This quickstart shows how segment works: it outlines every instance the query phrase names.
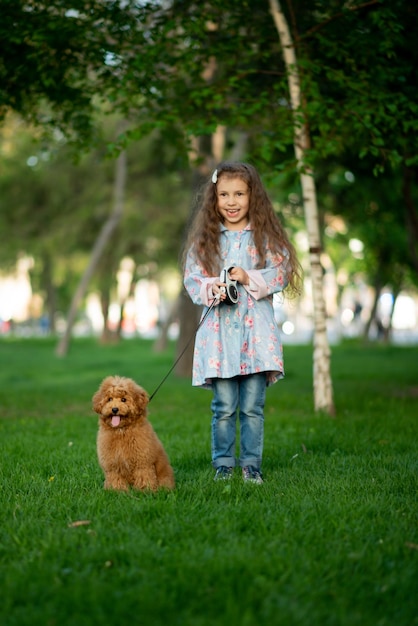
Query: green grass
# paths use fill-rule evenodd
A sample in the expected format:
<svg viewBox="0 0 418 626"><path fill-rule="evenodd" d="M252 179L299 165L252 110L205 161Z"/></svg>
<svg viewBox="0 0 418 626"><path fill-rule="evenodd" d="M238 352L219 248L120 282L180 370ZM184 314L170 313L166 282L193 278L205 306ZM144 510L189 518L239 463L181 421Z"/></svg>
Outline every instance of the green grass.
<svg viewBox="0 0 418 626"><path fill-rule="evenodd" d="M171 366L174 355L173 345L167 353L156 355L148 341L128 341L112 346L99 346L92 340L75 340L67 358L56 359L53 340L1 340L0 345L0 625L5 626L98 626L134 624L152 626L418 626L417 582L418 578L417 472L418 348L412 347L361 346L350 342L333 349L332 367L337 418L314 414L312 395L312 347L285 347L287 377L267 392L264 464L265 485L243 485L238 472L230 485L214 483L210 459L210 392L192 388L189 381L171 374L150 404L150 419L167 450L176 473L177 487L173 493L105 493L95 447L97 419L91 408L91 398L103 377L114 373L131 376L152 393ZM77 520L90 522L75 527Z"/></svg>

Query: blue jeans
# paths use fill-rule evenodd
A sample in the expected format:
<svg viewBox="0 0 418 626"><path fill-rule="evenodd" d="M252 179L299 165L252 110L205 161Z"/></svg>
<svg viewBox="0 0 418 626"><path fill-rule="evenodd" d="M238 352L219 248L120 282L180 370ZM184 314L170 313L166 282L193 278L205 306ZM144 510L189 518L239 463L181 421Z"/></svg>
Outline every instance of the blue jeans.
<svg viewBox="0 0 418 626"><path fill-rule="evenodd" d="M250 465L260 469L262 460L264 433L264 408L266 392L266 373L262 373L235 377L228 379L213 379L212 422L212 465L216 468L223 466L232 467L236 466L235 451L237 410L239 406L240 446L239 466L244 467Z"/></svg>

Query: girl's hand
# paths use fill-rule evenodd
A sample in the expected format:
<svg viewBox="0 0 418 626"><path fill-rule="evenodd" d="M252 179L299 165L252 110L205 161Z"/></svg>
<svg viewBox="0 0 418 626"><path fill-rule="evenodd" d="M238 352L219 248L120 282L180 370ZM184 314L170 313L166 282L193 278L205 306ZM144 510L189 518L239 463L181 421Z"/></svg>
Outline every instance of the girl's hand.
<svg viewBox="0 0 418 626"><path fill-rule="evenodd" d="M212 284L212 291L216 299L217 298L221 300L221 301L225 300L226 296L226 292L225 287L226 289L226 284L219 281L217 281Z"/></svg>
<svg viewBox="0 0 418 626"><path fill-rule="evenodd" d="M231 279L236 281L241 284L246 285L248 285L250 281L247 273L243 268L239 267L234 267L229 271L229 275Z"/></svg>

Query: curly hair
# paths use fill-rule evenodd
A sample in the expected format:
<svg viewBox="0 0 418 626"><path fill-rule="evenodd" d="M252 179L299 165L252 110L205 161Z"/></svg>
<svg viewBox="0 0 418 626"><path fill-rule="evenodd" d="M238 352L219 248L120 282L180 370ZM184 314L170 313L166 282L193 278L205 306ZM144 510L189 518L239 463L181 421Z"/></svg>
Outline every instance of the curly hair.
<svg viewBox="0 0 418 626"><path fill-rule="evenodd" d="M224 220L218 210L217 183L221 177L239 178L247 184L250 193L249 208L249 220L252 227L254 243L258 253L258 259L257 268L263 268L266 261L266 251L267 245L273 255L287 249L289 259L288 280L288 290L296 294L300 293L302 276L301 266L298 260L294 246L290 242L286 232L275 212L271 201L264 187L257 171L252 165L240 162L230 162L226 161L219 164L216 169L217 180L214 184L210 178L204 187L200 204L192 219L185 244L183 258L184 263L188 252L191 247L208 276L214 276L220 273L220 248L219 223Z"/></svg>

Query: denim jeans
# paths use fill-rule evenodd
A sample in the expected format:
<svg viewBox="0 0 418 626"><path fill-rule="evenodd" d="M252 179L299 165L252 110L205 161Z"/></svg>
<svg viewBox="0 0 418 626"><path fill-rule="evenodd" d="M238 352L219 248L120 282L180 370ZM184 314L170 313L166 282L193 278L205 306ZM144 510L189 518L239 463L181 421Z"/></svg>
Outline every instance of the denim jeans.
<svg viewBox="0 0 418 626"><path fill-rule="evenodd" d="M212 422L212 465L216 468L221 466L234 467L236 463L235 455L237 411L239 406L240 445L239 466L244 467L250 465L260 469L262 459L264 435L264 408L266 392L266 373L262 373L235 377L228 379L213 379Z"/></svg>

